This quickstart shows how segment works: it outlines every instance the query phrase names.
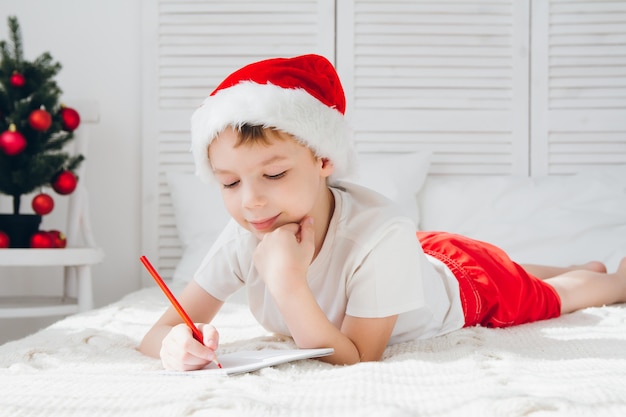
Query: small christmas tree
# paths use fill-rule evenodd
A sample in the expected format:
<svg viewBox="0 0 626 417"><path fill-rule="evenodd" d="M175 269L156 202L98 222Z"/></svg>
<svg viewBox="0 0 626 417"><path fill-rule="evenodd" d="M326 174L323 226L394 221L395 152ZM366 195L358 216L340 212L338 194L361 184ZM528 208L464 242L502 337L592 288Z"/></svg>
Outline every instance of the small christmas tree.
<svg viewBox="0 0 626 417"><path fill-rule="evenodd" d="M0 40L0 192L13 198L13 215L20 214L21 196L39 190L40 194L33 199L32 205L35 212L39 215L50 213L54 204L51 197L42 191L42 187L51 186L58 194L68 194L74 191L78 179L74 173L84 158L81 154L72 156L63 150L64 146L74 138L73 132L81 121L77 111L60 104L59 99L62 91L53 79L61 69L61 65L53 61L51 56L47 51L31 62L24 60L20 28L16 17L9 17L10 43Z"/></svg>
<svg viewBox="0 0 626 417"><path fill-rule="evenodd" d="M0 119L0 194L5 194L13 198L13 214L0 214L0 247L65 247L65 237L57 231L45 232L38 231L41 216L50 213L54 207L54 201L51 196L43 192L43 187L48 186L61 195L73 193L79 179L74 172L83 160L83 155L70 155L62 149L74 138L73 132L81 122L77 111L58 103L62 91L53 79L61 69L61 64L53 61L49 53L44 53L32 62L24 60L20 28L16 17L8 17L10 42L0 41ZM20 215L21 196L38 190L39 194L30 203L36 215Z"/></svg>

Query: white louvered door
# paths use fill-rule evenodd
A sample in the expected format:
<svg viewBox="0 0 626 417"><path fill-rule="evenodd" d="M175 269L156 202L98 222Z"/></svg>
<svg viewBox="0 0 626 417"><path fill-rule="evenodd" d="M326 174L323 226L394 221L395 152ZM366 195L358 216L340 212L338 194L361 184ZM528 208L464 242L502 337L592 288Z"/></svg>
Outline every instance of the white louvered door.
<svg viewBox="0 0 626 417"><path fill-rule="evenodd" d="M478 2L471 0L440 1L364 0L338 0L337 66L348 96L348 108L359 150L393 152L428 149L433 152L432 172L451 174L528 174L528 82L529 2L517 0Z"/></svg>
<svg viewBox="0 0 626 417"><path fill-rule="evenodd" d="M626 1L593 1L535 0L532 4L532 20L531 127L532 175L570 174L589 167L611 164L626 164Z"/></svg>
<svg viewBox="0 0 626 417"><path fill-rule="evenodd" d="M170 277L181 255L181 246L176 233L173 211L165 176L168 169L193 173L193 163L190 151L189 119L193 111L227 74L252 61L270 57L317 53L332 59L334 55L335 8L333 0L272 0L268 1L220 0L190 1L176 0L143 0L143 30L145 41L143 45L143 158L143 249L165 278Z"/></svg>
<svg viewBox="0 0 626 417"><path fill-rule="evenodd" d="M537 175L574 173L588 166L626 162L626 0L373 0L144 0L143 97L144 122L143 247L166 277L170 276L181 254L165 174L169 170L192 172L193 166L189 148L189 119L194 109L225 75L245 64L262 58L316 52L334 60L346 91L349 116L359 151L396 153L424 149L433 152L432 174Z"/></svg>

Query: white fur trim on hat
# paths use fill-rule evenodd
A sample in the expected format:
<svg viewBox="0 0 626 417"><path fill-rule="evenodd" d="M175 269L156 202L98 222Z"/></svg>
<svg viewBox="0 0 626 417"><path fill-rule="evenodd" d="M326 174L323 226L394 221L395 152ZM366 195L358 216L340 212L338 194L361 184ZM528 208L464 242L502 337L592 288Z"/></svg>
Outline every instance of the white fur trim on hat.
<svg viewBox="0 0 626 417"><path fill-rule="evenodd" d="M202 106L195 111L191 119L192 150L196 168L196 174L206 183L214 180L213 172L208 156L208 147L218 134L229 126L236 128L244 124L258 125L276 128L292 135L300 142L310 148L317 157L327 158L334 164L334 171L330 178L331 182L351 175L355 169L355 156L352 141L352 133L343 115L335 109L327 106L302 89L283 88L270 84L259 84L252 82L242 82L236 85L219 91L212 96L207 97Z"/></svg>

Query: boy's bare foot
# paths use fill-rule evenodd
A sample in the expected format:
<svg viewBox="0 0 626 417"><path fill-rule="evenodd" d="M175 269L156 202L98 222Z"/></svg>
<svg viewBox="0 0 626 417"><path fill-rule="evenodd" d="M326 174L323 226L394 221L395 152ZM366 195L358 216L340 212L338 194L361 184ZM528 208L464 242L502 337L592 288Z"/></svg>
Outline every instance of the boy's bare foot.
<svg viewBox="0 0 626 417"><path fill-rule="evenodd" d="M603 273L607 273L607 269L604 263L603 263L599 261L591 261L584 264L575 266L571 269L578 269L598 272ZM624 261L623 259L622 262Z"/></svg>

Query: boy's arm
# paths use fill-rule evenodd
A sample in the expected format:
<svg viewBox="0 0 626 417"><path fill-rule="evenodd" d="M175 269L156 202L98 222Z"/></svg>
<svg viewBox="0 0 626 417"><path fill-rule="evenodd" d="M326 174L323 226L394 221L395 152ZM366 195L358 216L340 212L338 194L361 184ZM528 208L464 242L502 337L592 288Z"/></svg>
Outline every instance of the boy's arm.
<svg viewBox="0 0 626 417"><path fill-rule="evenodd" d="M210 356L211 352L217 348L217 340L214 347L201 345L193 339L190 329L186 328L177 312L170 306L143 338L138 350L146 355L158 358L160 357L163 340L170 334L174 326L180 325L179 335L173 335L180 338L182 344L188 343L183 348L187 350L191 350L190 354L196 356L200 355L203 359ZM191 319L196 323L210 323L224 303L208 293L194 281L192 280L177 298ZM205 345L211 339L218 338L209 328L205 329L201 324L200 329L205 337Z"/></svg>
<svg viewBox="0 0 626 417"><path fill-rule="evenodd" d="M272 294L290 331L299 348L312 348L331 347L335 349L334 354L319 359L334 364L352 364L365 361L376 361L381 359L396 322L397 315L381 318L359 318L346 316L340 331L331 323L319 306L308 286L305 279L301 288L291 288L290 292Z"/></svg>
<svg viewBox="0 0 626 417"><path fill-rule="evenodd" d="M336 364L349 364L380 359L389 339L396 321L397 315L383 318L359 318L347 316L344 320L341 330L335 327L328 319L318 304L308 285L306 278L309 266L315 250L313 224L310 218L306 218L299 224L287 224L265 235L257 247L254 257L255 267L264 280L296 344L301 348L312 348L331 347L335 349L335 354L321 359Z"/></svg>

